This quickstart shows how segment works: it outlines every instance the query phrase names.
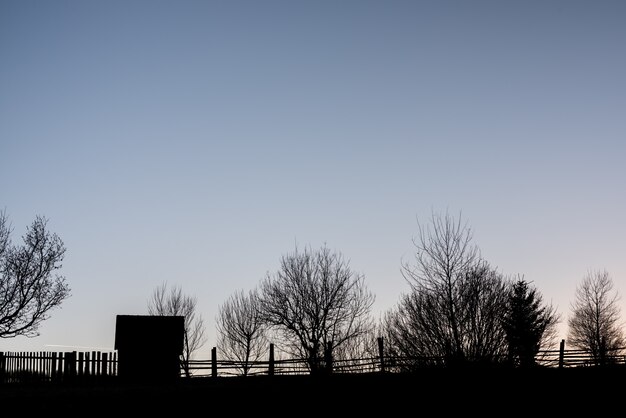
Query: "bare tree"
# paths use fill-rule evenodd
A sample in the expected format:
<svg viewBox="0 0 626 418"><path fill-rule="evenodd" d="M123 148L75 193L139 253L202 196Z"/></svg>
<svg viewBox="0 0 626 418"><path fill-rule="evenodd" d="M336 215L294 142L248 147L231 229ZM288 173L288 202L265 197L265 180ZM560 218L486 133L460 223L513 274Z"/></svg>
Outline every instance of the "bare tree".
<svg viewBox="0 0 626 418"><path fill-rule="evenodd" d="M462 291L462 279L469 270L480 260L479 248L472 244L472 233L469 227L461 222L461 215L456 220L447 213L443 215L432 213L431 218L431 224L424 227L418 222L418 237L412 241L416 248L414 264L403 263L402 270L404 276L414 291L421 295L418 299L427 306L431 305L431 309L423 311L423 315L431 315L429 322L434 320L438 327L432 331L439 335L447 355L462 360L464 356L463 349L463 340L460 327L461 318L459 316L462 311L458 305L459 295Z"/></svg>
<svg viewBox="0 0 626 418"><path fill-rule="evenodd" d="M506 343L503 330L499 321L505 307L506 295L506 279L482 259L477 246L472 243L472 232L465 222L446 213L442 215L433 212L430 225L423 226L418 222L419 234L413 241L416 248L414 263L403 262L402 273L411 287L411 292L403 296L397 309L389 312L384 321L388 331L389 348L398 350L400 354L442 360L447 366L467 362L496 362L506 350Z"/></svg>
<svg viewBox="0 0 626 418"><path fill-rule="evenodd" d="M588 271L576 291L576 298L571 307L572 311L568 323L568 343L576 348L589 351L596 365L604 364L610 359L609 354L617 354L624 349L625 339L622 327L619 323L620 317L620 309L618 303L621 297L614 288L613 280L606 270Z"/></svg>
<svg viewBox="0 0 626 418"><path fill-rule="evenodd" d="M379 371L380 369L378 346L377 339L379 335L373 320L364 326L365 332L349 340L344 344L336 348L333 354L335 369L342 372L361 371Z"/></svg>
<svg viewBox="0 0 626 418"><path fill-rule="evenodd" d="M296 358L306 361L311 373L330 372L332 367L334 351L368 331L370 324L369 313L375 297L367 290L363 275L354 273L347 262L339 252L332 252L325 246L314 252L309 246L301 252L296 248L295 252L285 255L281 259L279 270L273 276L269 274L260 284L260 307L265 322L278 332L284 343L284 350Z"/></svg>
<svg viewBox="0 0 626 418"><path fill-rule="evenodd" d="M168 293L167 282L154 289L151 299L148 300L148 312L150 315L167 316L184 316L184 337L183 352L181 358L181 364L187 377L191 377L190 366L190 361L194 352L203 346L206 340L204 333L205 331L202 317L198 314L196 309L197 301L195 297L184 295L180 286L173 286Z"/></svg>
<svg viewBox="0 0 626 418"><path fill-rule="evenodd" d="M505 331L509 349L509 360L513 365L526 368L535 366L537 357L541 349L547 349L556 345L557 326L561 318L554 306L544 303L542 296L535 287L521 277L512 282L509 292L506 310L502 318L503 327Z"/></svg>
<svg viewBox="0 0 626 418"><path fill-rule="evenodd" d="M12 245L10 237L12 229L4 210L0 214L0 338L12 338L20 335L30 337L39 335L39 325L49 317L49 312L58 307L71 293L64 277L55 273L61 268L66 249L62 240L58 235L47 230L47 219L38 215L27 229L21 245Z"/></svg>
<svg viewBox="0 0 626 418"><path fill-rule="evenodd" d="M456 319L455 324L461 343L455 346L450 321L447 315L445 296L437 292L413 289L409 293L403 294L397 306L386 313L382 321L383 335L386 341L385 356L409 359L396 366L403 371L426 366L453 366L465 361L476 363L495 363L504 360L507 349L505 335L500 321L506 306L507 282L504 277L489 266L485 261L473 267L458 279L456 289L452 297Z"/></svg>
<svg viewBox="0 0 626 418"><path fill-rule="evenodd" d="M226 360L235 362L243 375L248 375L254 362L261 361L268 353L269 345L266 335L266 328L259 309L259 301L256 289L246 293L241 289L232 295L220 306L216 317L218 344Z"/></svg>
<svg viewBox="0 0 626 418"><path fill-rule="evenodd" d="M496 363L504 361L508 349L505 330L502 326L501 319L506 311L509 283L507 278L490 266L486 261L482 260L465 274L461 283L461 292L458 306L461 311L460 331L463 338L464 358L476 363Z"/></svg>
<svg viewBox="0 0 626 418"><path fill-rule="evenodd" d="M443 353L446 346L440 346L442 338L434 338L430 344L431 339L426 335L422 335L421 329L427 329L427 321L422 323L422 319L427 319L421 312L427 309L431 305L429 295L412 291L402 294L396 306L385 312L380 325L380 334L384 341L384 355L387 369L394 369L399 372L412 371L421 367L443 365ZM437 331L438 327L431 330Z"/></svg>

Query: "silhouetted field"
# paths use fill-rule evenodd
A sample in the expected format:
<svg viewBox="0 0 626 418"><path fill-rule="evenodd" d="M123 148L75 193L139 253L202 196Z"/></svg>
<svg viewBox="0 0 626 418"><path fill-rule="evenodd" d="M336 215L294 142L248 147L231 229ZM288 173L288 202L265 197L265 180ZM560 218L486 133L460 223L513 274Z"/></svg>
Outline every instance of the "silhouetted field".
<svg viewBox="0 0 626 418"><path fill-rule="evenodd" d="M304 376L205 377L163 382L123 382L115 378L98 382L43 384L0 384L2 412L27 413L65 413L84 416L105 414L111 416L123 413L174 414L179 417L182 413L205 415L245 415L261 413L283 416L355 414L413 415L430 416L457 413L478 413L486 416L527 415L548 416L572 412L597 414L616 410L623 411L626 397L626 367L619 366L608 369L591 368L516 370L475 369L469 370L425 370L412 374L355 374L323 376Z"/></svg>

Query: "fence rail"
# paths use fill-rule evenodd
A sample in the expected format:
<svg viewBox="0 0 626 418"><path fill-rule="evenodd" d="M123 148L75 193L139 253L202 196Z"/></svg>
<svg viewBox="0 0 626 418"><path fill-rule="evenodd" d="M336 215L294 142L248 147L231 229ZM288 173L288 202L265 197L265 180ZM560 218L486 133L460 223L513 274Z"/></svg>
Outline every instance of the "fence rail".
<svg viewBox="0 0 626 418"><path fill-rule="evenodd" d="M89 352L74 352L0 352L0 383L43 381L50 381L54 382L81 379L96 379L117 376L118 362L118 351L108 352L93 351ZM270 345L269 361L255 361L247 362L218 359L216 348L212 349L210 360L194 359L188 361L188 367L191 377L235 376L244 374L251 375L294 375L309 374L310 370L307 363L300 359L274 359L273 345ZM420 364L441 364L443 359L423 358L393 357L380 355L375 357L332 361L332 373L358 373L379 372L400 373ZM536 364L546 367L561 368L599 366L597 359L590 352L583 350L565 350L563 341L559 350L541 350L536 357ZM626 364L626 349L619 349L605 359L607 364ZM185 374L181 363L181 377Z"/></svg>
<svg viewBox="0 0 626 418"><path fill-rule="evenodd" d="M253 375L276 375L309 374L310 370L306 361L299 359L274 359L273 346L270 343L270 361L248 361L219 360L216 354L216 347L212 349L210 360L189 360L189 371L193 377L235 376L244 374ZM400 373L424 365L445 365L444 358L428 358L394 357L381 354L379 356L344 360L338 359L333 360L332 367L332 373L356 373L381 372ZM626 364L626 347L614 350L599 361L591 352L584 350L565 350L565 341L561 341L560 348L556 350L540 350L535 358L536 364L543 367L562 368L598 366L605 364ZM382 341L379 341L381 349L382 354Z"/></svg>

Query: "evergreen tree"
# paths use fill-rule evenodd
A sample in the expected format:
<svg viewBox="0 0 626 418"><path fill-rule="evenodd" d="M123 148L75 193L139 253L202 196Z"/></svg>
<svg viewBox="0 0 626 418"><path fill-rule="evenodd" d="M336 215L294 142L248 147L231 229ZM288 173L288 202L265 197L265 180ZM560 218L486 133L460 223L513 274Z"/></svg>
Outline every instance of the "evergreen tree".
<svg viewBox="0 0 626 418"><path fill-rule="evenodd" d="M515 365L521 367L531 367L536 365L536 357L540 349L551 340L559 319L555 309L551 306L543 304L542 298L535 288L530 286L529 282L519 279L512 284L508 300L506 312L502 320L509 348L509 360Z"/></svg>

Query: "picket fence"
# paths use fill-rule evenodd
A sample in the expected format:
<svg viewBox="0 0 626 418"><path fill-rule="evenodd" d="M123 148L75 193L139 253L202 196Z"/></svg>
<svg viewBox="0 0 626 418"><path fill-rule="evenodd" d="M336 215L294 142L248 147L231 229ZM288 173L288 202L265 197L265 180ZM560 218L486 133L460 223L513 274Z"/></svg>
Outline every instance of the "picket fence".
<svg viewBox="0 0 626 418"><path fill-rule="evenodd" d="M73 352L0 352L0 382L30 382L49 381L56 382L77 379L104 378L117 375L117 352L103 352L99 351L83 352L71 351Z"/></svg>

